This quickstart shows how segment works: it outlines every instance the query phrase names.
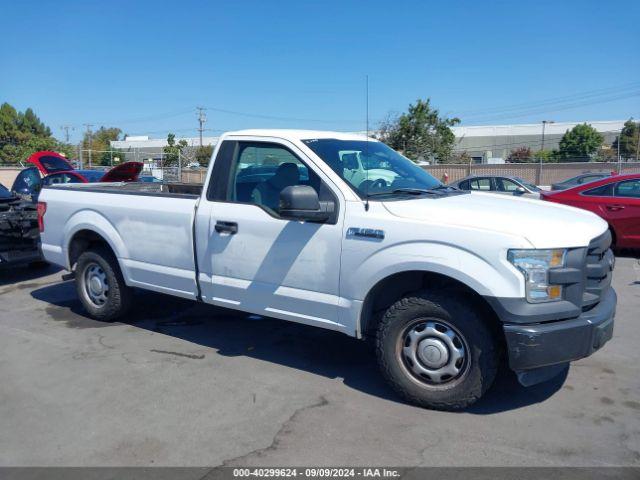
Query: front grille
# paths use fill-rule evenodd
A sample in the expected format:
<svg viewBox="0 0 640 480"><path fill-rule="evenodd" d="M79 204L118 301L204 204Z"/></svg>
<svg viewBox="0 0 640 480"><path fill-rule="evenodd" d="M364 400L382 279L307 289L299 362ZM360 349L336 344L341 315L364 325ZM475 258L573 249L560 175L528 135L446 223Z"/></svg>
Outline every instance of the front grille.
<svg viewBox="0 0 640 480"><path fill-rule="evenodd" d="M613 269L615 261L615 258L610 248L611 242L611 233L608 231L602 235L592 240L589 244L586 254L584 268L584 287L582 299L582 311L591 309L599 303L603 294L607 291L611 283Z"/></svg>

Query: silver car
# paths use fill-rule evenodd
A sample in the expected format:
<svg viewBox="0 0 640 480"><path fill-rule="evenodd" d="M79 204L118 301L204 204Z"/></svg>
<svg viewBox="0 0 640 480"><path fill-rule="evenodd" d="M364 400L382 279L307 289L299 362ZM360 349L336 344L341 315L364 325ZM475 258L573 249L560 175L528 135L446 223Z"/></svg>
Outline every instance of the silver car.
<svg viewBox="0 0 640 480"><path fill-rule="evenodd" d="M481 191L500 194L518 196L523 196L533 198L540 198L540 188L518 177L499 175L473 175L451 183L450 185L462 190Z"/></svg>

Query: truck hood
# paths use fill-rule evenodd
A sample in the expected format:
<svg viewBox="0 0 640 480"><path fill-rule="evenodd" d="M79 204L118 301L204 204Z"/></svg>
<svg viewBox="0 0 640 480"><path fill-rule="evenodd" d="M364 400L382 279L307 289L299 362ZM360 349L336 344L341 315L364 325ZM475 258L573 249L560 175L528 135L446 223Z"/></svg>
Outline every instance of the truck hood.
<svg viewBox="0 0 640 480"><path fill-rule="evenodd" d="M525 238L536 248L586 247L590 240L603 233L608 227L607 223L596 215L588 211L533 199L507 197L494 194L473 192L469 194L453 195L442 198L422 198L403 201L384 201L384 206L390 213L399 217L434 223L445 224L504 233Z"/></svg>

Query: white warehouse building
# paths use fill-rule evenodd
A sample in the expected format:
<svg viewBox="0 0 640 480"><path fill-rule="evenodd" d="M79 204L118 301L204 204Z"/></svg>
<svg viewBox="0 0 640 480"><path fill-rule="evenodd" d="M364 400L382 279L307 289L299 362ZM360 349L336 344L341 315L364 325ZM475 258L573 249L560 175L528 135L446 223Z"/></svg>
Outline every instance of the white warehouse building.
<svg viewBox="0 0 640 480"><path fill-rule="evenodd" d="M455 152L466 152L478 163L501 163L500 160L507 158L511 150L521 147L528 147L534 152L542 149L543 123L534 124L492 125L480 126L459 126L451 127L456 139ZM557 149L563 135L577 125L587 123L604 136L604 143L609 145L614 142L624 125L625 120L617 120L613 121L559 122L544 124L544 150Z"/></svg>

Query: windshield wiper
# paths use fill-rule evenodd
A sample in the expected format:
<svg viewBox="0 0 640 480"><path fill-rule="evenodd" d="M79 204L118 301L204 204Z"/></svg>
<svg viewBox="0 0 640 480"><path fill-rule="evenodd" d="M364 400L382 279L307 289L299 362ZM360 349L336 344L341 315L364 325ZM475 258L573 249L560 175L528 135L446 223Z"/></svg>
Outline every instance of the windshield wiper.
<svg viewBox="0 0 640 480"><path fill-rule="evenodd" d="M432 190L459 190L458 188L450 185L440 184L436 186L429 189Z"/></svg>
<svg viewBox="0 0 640 480"><path fill-rule="evenodd" d="M368 193L368 197L385 195L402 194L414 195L433 194L437 194L439 193L431 189L407 188L398 188L390 191L378 192Z"/></svg>

